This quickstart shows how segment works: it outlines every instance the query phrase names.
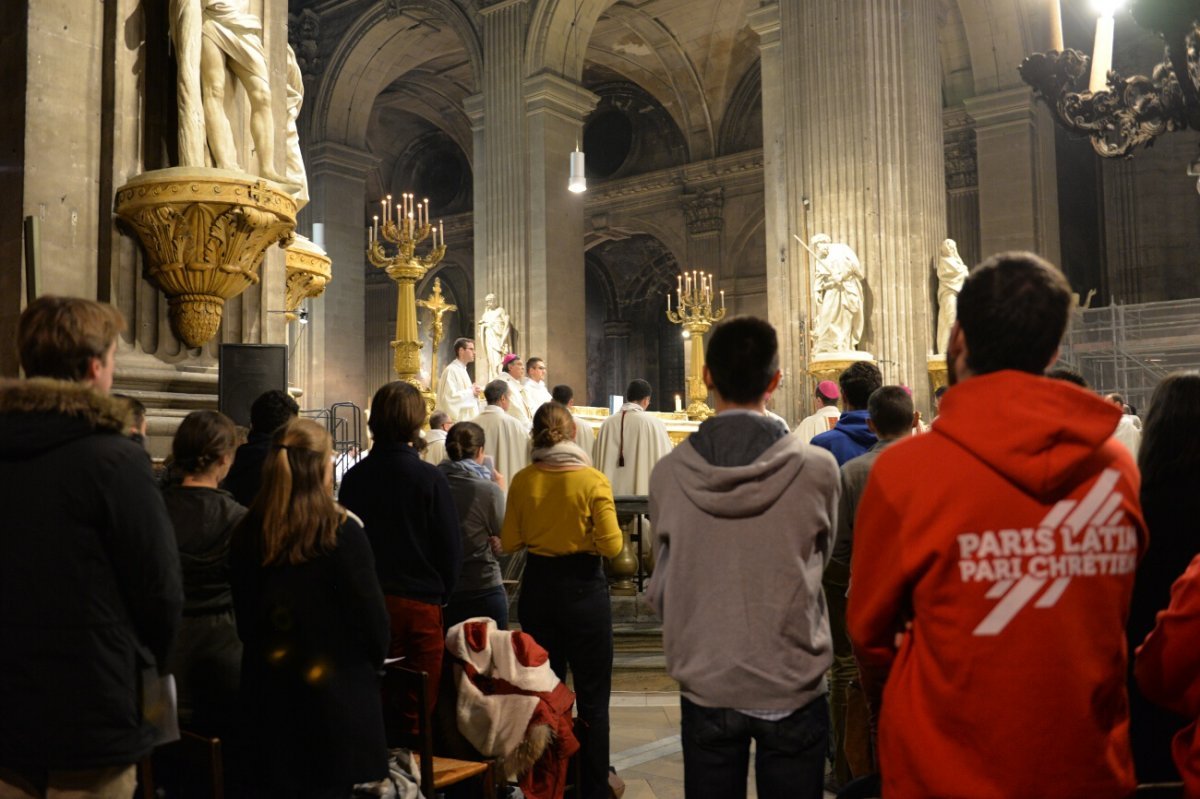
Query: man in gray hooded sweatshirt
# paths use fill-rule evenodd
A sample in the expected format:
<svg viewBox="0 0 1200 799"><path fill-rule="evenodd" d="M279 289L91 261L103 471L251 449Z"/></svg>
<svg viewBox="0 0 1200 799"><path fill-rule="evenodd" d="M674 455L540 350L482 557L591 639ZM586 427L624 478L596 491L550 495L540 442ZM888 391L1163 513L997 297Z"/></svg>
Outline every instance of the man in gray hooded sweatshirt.
<svg viewBox="0 0 1200 799"><path fill-rule="evenodd" d="M762 413L765 401L779 384L777 336L770 324L752 317L737 317L715 328L707 347L704 380L715 396L717 414L655 466L650 485L650 514L656 534L657 564L647 594L662 621L667 671L681 686L681 719L686 795L691 799L745 797L750 739L756 741L756 780L758 797L821 798L829 720L824 676L832 661L832 643L821 579L833 542L840 487L838 466L832 454L788 434Z"/></svg>

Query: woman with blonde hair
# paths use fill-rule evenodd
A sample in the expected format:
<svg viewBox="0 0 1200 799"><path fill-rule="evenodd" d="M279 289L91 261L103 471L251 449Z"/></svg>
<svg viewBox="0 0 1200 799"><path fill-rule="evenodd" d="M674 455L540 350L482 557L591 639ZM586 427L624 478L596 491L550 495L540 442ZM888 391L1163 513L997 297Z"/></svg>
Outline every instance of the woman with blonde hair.
<svg viewBox="0 0 1200 799"><path fill-rule="evenodd" d="M623 545L608 477L593 467L589 456L574 443L575 421L567 408L556 402L543 404L534 415L532 463L512 478L501 538L504 551L511 552L524 548L529 551L518 606L521 627L548 651L553 671L565 682L569 668L573 676L578 718L576 733L581 745L583 799L608 798L609 716L613 646L610 597L601 558L617 556Z"/></svg>
<svg viewBox="0 0 1200 799"><path fill-rule="evenodd" d="M189 412L177 430L172 443L172 463L182 480L163 489L164 502L170 515L179 552L185 597L181 628L168 664L177 681L179 721L189 729L202 734L228 739L236 713L236 702L242 653L234 619L229 569L229 555L232 533L247 511L229 493L217 487L230 469L237 444L236 426L230 418L212 409Z"/></svg>
<svg viewBox="0 0 1200 799"><path fill-rule="evenodd" d="M376 578L372 551L359 521L332 499L332 440L323 426L309 420L294 420L275 433L264 467L262 486L248 514L235 533L231 557L233 596L239 633L243 641L242 697L249 713L253 737L262 747L259 764L268 783L262 793L275 797L331 797L348 795L355 784L383 780L388 772L379 676L388 645L388 621L383 596Z"/></svg>

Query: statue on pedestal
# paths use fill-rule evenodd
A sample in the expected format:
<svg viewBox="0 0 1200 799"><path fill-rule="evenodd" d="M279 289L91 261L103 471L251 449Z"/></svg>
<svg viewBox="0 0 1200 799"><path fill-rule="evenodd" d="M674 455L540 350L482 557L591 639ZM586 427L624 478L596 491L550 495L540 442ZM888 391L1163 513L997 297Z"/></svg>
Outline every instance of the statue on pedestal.
<svg viewBox="0 0 1200 799"><path fill-rule="evenodd" d="M940 246L937 275L939 281L938 294L937 354L946 354L951 329L956 318L957 297L968 274L969 270L959 255L955 241L947 237Z"/></svg>
<svg viewBox="0 0 1200 799"><path fill-rule="evenodd" d="M485 296L485 309L478 323L480 330L479 340L486 358L487 380L495 379L499 374L504 356L512 350L512 331L510 317L506 310L498 305L494 294L490 293ZM476 375L479 381L484 382L483 378Z"/></svg>
<svg viewBox="0 0 1200 799"><path fill-rule="evenodd" d="M178 74L179 144L181 166L206 167L205 144L217 168L241 172L230 120L225 109L227 74L231 73L246 91L251 108L250 129L259 160L261 176L284 185L292 192L300 188L275 169L275 120L272 110L269 70L263 43L263 23L254 15L238 8L245 3L235 0L170 0L171 35L176 51Z"/></svg>
<svg viewBox="0 0 1200 799"><path fill-rule="evenodd" d="M813 282L813 354L856 351L863 332L864 318L863 269L854 251L847 244L831 242L829 235L818 234L812 237L809 249L814 257Z"/></svg>

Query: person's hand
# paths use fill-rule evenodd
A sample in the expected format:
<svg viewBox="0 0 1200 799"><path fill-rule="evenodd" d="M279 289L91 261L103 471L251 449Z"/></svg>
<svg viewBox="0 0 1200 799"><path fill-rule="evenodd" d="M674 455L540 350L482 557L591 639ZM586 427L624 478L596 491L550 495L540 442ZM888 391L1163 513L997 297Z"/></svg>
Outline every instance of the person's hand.
<svg viewBox="0 0 1200 799"><path fill-rule="evenodd" d="M492 553L497 556L501 555L503 551L502 549L501 538L494 536L489 536L488 540Z"/></svg>
<svg viewBox="0 0 1200 799"><path fill-rule="evenodd" d="M503 490L507 490L506 479L504 475L497 469L493 469L493 481Z"/></svg>
<svg viewBox="0 0 1200 799"><path fill-rule="evenodd" d="M473 392L476 398L480 398L483 397L483 390L477 383L472 385Z"/></svg>

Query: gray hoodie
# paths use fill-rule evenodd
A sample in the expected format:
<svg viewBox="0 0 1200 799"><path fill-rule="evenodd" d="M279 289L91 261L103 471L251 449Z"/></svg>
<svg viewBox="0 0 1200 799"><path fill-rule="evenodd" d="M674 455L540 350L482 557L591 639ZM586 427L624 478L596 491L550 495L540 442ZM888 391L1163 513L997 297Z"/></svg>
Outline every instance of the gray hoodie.
<svg viewBox="0 0 1200 799"><path fill-rule="evenodd" d="M650 516L654 527L658 562L646 594L662 620L667 669L689 700L701 706L780 711L801 708L827 691L823 677L832 660L832 645L821 577L833 543L840 486L838 466L830 453L775 430L764 416L733 412L705 421L700 430L658 463L650 479Z"/></svg>

